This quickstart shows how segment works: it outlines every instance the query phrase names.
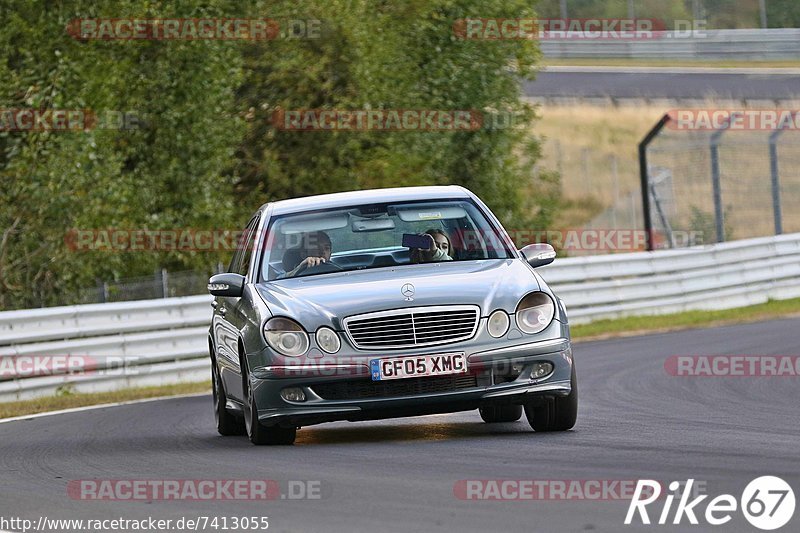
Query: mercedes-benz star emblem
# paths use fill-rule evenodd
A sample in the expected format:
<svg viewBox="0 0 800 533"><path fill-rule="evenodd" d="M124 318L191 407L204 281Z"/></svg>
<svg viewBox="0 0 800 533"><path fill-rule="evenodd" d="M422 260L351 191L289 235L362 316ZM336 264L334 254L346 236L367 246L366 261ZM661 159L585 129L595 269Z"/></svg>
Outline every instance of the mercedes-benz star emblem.
<svg viewBox="0 0 800 533"><path fill-rule="evenodd" d="M415 293L415 287L410 283L405 283L401 289L401 293L404 297L406 301L413 301L413 297Z"/></svg>

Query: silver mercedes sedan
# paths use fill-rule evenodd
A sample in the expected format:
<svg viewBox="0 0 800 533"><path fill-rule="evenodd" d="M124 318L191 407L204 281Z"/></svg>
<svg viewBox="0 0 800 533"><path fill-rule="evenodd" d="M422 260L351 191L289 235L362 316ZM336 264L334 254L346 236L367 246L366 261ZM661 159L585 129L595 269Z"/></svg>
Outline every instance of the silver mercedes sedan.
<svg viewBox="0 0 800 533"><path fill-rule="evenodd" d="M293 444L299 427L331 421L355 421L477 410L486 423L518 422L523 410L534 431L564 431L573 428L577 417L577 387L566 309L534 269L552 262L556 254L548 244L531 244L518 251L498 220L478 197L460 186L400 188L349 192L286 200L265 204L255 213L244 231L227 272L211 277L208 288L215 300L209 339L216 424L220 435L246 434L254 444Z"/></svg>

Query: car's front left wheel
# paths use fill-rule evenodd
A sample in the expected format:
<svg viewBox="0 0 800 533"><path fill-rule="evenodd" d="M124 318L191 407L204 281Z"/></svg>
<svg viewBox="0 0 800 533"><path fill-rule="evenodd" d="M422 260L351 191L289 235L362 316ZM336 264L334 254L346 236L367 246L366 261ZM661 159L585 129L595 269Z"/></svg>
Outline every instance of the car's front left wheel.
<svg viewBox="0 0 800 533"><path fill-rule="evenodd" d="M571 391L569 395L549 398L541 398L525 404L525 413L531 427L537 432L566 431L573 428L577 420L578 402L578 393L575 367L573 363L571 373Z"/></svg>

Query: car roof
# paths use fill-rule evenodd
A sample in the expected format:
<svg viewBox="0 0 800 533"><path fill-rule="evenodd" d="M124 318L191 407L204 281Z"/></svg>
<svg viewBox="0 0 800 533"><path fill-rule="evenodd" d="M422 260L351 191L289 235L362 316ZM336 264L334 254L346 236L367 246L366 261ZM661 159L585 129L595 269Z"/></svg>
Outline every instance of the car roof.
<svg viewBox="0 0 800 533"><path fill-rule="evenodd" d="M389 203L420 200L467 198L473 198L473 194L464 187L453 185L449 186L430 186L408 187L361 190L288 199L273 202L263 205L261 209L271 206L273 216L297 212L310 211L321 209L344 207L356 204L383 203Z"/></svg>

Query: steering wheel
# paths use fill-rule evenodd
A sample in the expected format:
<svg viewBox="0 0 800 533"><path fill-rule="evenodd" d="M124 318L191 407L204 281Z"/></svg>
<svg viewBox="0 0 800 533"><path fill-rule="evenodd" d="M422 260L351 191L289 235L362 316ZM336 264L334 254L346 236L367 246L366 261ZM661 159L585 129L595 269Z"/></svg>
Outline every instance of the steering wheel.
<svg viewBox="0 0 800 533"><path fill-rule="evenodd" d="M343 271L343 268L329 261L310 267L304 264L297 272L298 275L302 273L305 274L317 274L337 272Z"/></svg>

